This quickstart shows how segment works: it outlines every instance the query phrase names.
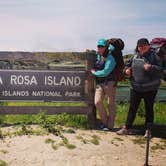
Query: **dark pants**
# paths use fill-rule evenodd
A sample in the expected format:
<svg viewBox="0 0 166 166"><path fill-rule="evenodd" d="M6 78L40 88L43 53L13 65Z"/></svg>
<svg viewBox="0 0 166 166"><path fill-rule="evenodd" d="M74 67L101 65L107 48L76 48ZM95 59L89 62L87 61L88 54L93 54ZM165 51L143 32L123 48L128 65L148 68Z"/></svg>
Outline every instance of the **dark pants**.
<svg viewBox="0 0 166 166"><path fill-rule="evenodd" d="M131 128L133 123L136 116L137 111L142 98L144 99L145 107L145 114L146 116L145 125L147 125L147 123L152 123L153 125L154 115L153 109L154 101L155 97L157 93L157 90L153 91L143 92L139 92L132 89L130 91L130 105L128 115L127 117L126 128Z"/></svg>

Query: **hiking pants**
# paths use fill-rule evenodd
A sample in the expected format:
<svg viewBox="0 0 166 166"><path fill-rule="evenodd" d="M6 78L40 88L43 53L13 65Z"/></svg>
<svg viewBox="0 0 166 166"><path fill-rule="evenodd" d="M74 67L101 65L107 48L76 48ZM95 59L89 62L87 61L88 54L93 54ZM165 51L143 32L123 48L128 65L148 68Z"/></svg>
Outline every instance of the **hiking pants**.
<svg viewBox="0 0 166 166"><path fill-rule="evenodd" d="M115 113L115 97L116 89L116 85L115 81L108 81L108 83L106 84L102 83L97 85L96 87L95 96L95 104L97 109L98 109L101 120L105 126L111 129L114 127ZM108 106L106 111L105 107L104 109L104 104L103 102L105 97L106 97Z"/></svg>
<svg viewBox="0 0 166 166"><path fill-rule="evenodd" d="M144 99L145 109L145 114L146 118L145 121L145 125L147 128L147 123L152 123L153 125L154 115L153 107L154 103L154 100L157 93L157 90L153 91L143 92L139 92L132 89L130 91L130 103L129 110L126 123L126 128L128 128L128 129L132 127L134 121L136 116L136 113L137 111L142 98Z"/></svg>

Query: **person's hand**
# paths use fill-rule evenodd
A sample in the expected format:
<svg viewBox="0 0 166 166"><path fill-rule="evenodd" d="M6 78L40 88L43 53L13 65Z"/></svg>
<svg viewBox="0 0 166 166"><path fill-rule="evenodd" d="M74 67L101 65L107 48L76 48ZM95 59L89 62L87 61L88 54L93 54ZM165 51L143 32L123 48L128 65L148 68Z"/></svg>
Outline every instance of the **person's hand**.
<svg viewBox="0 0 166 166"><path fill-rule="evenodd" d="M127 68L125 71L125 73L129 78L131 75L131 68Z"/></svg>
<svg viewBox="0 0 166 166"><path fill-rule="evenodd" d="M145 63L144 66L144 70L147 71L151 68L151 64Z"/></svg>
<svg viewBox="0 0 166 166"><path fill-rule="evenodd" d="M92 69L90 70L93 75L95 72L95 71L96 70Z"/></svg>

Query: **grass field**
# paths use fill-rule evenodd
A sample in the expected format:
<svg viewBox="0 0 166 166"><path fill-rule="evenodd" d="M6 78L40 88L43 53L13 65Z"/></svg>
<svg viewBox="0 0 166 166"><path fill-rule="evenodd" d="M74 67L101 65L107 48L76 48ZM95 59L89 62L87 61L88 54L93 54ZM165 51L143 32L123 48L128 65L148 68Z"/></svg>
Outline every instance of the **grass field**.
<svg viewBox="0 0 166 166"><path fill-rule="evenodd" d="M44 120L50 123L61 124L63 125L76 127L87 128L88 126L88 121L87 116L83 115L73 115L64 113L55 115L48 115L44 112L43 112L33 115L0 115L0 124L1 126L6 125L28 124L38 124L43 123ZM165 103L155 103L154 108L154 123L160 125L166 125L166 115L165 117L166 110ZM128 103L117 104L115 126L118 126L124 124L126 119L129 105ZM138 110L138 112L135 120L134 125L143 125L144 123L144 118L145 114L143 102L142 102ZM81 103L71 103L67 104L61 103L21 103L22 106L31 105L35 106L38 105L44 105L51 106L56 105L60 106L62 105L75 106L84 105ZM19 106L19 103L15 104L16 103L5 103L5 105L10 105L8 106L15 105ZM106 102L105 105L106 107Z"/></svg>

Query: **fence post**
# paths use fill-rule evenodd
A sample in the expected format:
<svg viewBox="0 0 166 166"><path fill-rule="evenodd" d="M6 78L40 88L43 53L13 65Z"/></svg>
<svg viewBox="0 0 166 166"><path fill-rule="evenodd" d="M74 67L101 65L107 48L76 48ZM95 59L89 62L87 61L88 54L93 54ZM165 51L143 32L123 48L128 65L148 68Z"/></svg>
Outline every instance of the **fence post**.
<svg viewBox="0 0 166 166"><path fill-rule="evenodd" d="M89 100L88 105L90 109L87 114L90 127L92 128L96 127L96 108L94 102L95 85L94 84L95 77L90 73L90 69L94 68L93 67L95 62L96 56L95 52L91 51L87 51L89 52L86 52L86 62L87 78L87 84L88 96Z"/></svg>

